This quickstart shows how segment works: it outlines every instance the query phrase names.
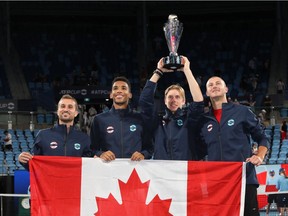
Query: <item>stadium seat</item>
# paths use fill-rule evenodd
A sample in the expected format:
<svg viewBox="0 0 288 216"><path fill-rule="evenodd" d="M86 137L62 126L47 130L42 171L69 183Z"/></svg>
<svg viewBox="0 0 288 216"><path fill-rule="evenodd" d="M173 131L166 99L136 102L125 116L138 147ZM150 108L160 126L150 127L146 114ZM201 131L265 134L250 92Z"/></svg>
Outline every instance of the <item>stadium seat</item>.
<svg viewBox="0 0 288 216"><path fill-rule="evenodd" d="M270 158L269 160L269 164L276 164L277 162L277 158Z"/></svg>
<svg viewBox="0 0 288 216"><path fill-rule="evenodd" d="M286 157L284 158L278 158L277 160L277 164L281 164L286 163Z"/></svg>
<svg viewBox="0 0 288 216"><path fill-rule="evenodd" d="M38 114L37 115L37 120L38 124L44 124L45 120L45 118L44 114L40 113Z"/></svg>
<svg viewBox="0 0 288 216"><path fill-rule="evenodd" d="M46 116L46 123L49 124L53 124L54 119L54 115L50 113L47 113Z"/></svg>

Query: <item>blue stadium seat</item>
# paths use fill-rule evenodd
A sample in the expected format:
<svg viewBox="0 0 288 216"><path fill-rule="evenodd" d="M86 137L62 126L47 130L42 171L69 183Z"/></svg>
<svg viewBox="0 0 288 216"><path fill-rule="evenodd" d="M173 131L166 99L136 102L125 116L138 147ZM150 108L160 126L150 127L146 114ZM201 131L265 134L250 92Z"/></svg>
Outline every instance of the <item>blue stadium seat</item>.
<svg viewBox="0 0 288 216"><path fill-rule="evenodd" d="M50 113L47 113L46 116L46 123L49 124L53 124L54 120L54 114Z"/></svg>
<svg viewBox="0 0 288 216"><path fill-rule="evenodd" d="M38 124L44 124L45 120L45 118L44 114L40 113L38 114L37 115L37 120Z"/></svg>
<svg viewBox="0 0 288 216"><path fill-rule="evenodd" d="M270 158L269 160L269 164L276 164L277 162L277 158Z"/></svg>
<svg viewBox="0 0 288 216"><path fill-rule="evenodd" d="M288 116L288 108L282 108L280 111L280 116L283 118L287 118Z"/></svg>
<svg viewBox="0 0 288 216"><path fill-rule="evenodd" d="M286 157L283 158L283 157L277 159L277 164L281 164L286 163Z"/></svg>
<svg viewBox="0 0 288 216"><path fill-rule="evenodd" d="M286 160L286 154L288 153L284 152L279 152L279 158L285 158Z"/></svg>

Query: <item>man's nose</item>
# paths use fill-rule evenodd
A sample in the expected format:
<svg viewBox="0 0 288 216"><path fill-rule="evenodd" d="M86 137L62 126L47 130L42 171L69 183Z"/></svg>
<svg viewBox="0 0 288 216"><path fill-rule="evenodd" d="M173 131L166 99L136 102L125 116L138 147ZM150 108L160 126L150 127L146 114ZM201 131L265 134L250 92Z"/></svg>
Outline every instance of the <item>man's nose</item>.
<svg viewBox="0 0 288 216"><path fill-rule="evenodd" d="M171 101L175 101L176 97L172 96L171 99Z"/></svg>

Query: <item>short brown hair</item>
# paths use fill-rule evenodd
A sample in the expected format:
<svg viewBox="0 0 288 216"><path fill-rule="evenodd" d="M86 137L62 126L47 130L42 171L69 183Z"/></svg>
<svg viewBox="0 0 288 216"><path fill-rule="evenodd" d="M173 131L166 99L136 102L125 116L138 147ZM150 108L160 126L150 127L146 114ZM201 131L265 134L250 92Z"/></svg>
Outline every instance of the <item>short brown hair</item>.
<svg viewBox="0 0 288 216"><path fill-rule="evenodd" d="M75 107L78 112L78 103L76 99L70 95L68 94L64 94L66 95L63 95L60 99L58 103L58 106L56 107L59 107L59 102L63 99L70 99L74 101L75 102L75 106L77 107Z"/></svg>

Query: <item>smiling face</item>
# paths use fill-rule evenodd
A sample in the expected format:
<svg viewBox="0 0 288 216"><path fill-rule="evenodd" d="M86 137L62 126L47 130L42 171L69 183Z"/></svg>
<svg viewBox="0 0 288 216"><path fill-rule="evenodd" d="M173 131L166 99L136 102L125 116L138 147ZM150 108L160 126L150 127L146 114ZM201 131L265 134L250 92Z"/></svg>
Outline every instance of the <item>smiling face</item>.
<svg viewBox="0 0 288 216"><path fill-rule="evenodd" d="M228 88L226 86L225 82L219 77L212 77L207 81L206 88L206 95L210 97L210 99L214 100L219 99L227 100L226 99L226 93L228 92Z"/></svg>
<svg viewBox="0 0 288 216"><path fill-rule="evenodd" d="M59 124L64 124L73 125L74 119L78 114L77 108L77 104L76 103L73 99L63 98L59 101L58 106L57 113L59 121Z"/></svg>
<svg viewBox="0 0 288 216"><path fill-rule="evenodd" d="M174 85L176 86L174 87L172 86L168 88L165 92L165 101L164 101L166 106L170 111L174 113L178 108L182 108L185 103L185 98L184 89L183 91L182 87ZM181 90L182 89L182 92Z"/></svg>
<svg viewBox="0 0 288 216"><path fill-rule="evenodd" d="M116 109L119 108L125 108L128 106L129 100L130 99L132 98L132 95L130 91L129 86L126 82L122 81L117 81L113 83L112 90L110 94L110 98L113 100L113 104Z"/></svg>

